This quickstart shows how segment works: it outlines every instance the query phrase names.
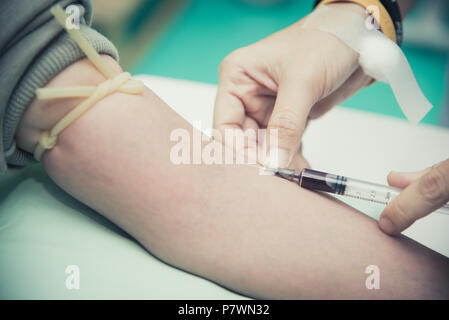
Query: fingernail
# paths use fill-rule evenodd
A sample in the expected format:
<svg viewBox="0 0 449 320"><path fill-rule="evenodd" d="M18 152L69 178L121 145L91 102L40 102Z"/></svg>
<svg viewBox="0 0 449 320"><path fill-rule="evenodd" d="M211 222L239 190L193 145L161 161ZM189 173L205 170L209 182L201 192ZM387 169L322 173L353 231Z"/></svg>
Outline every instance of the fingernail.
<svg viewBox="0 0 449 320"><path fill-rule="evenodd" d="M396 229L396 228L392 221L387 217L382 217L379 222L380 227L385 233L390 234L394 234Z"/></svg>
<svg viewBox="0 0 449 320"><path fill-rule="evenodd" d="M275 148L271 148L273 149L270 149L268 157L264 163L265 167L272 168L283 168L287 167L289 159L289 153L287 150L283 149Z"/></svg>

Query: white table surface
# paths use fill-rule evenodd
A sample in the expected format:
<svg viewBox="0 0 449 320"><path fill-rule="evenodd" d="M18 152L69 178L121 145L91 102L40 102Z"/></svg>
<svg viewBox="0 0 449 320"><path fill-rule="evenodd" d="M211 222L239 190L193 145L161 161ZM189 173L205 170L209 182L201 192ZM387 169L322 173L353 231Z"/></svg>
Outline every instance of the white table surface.
<svg viewBox="0 0 449 320"><path fill-rule="evenodd" d="M440 127L421 124L413 126L404 120L342 107L337 107L321 118L311 122L304 137L304 154L314 168L320 170L378 183L386 184L386 177L390 170L407 171L421 170L438 162L449 158L449 130ZM177 112L191 123L201 123L200 129L207 132L212 126L213 108L216 90L216 86L202 83L144 75L135 77L142 80ZM431 214L412 225L404 234L442 254L449 256L449 215ZM341 199L377 220L383 208L381 205L354 199Z"/></svg>

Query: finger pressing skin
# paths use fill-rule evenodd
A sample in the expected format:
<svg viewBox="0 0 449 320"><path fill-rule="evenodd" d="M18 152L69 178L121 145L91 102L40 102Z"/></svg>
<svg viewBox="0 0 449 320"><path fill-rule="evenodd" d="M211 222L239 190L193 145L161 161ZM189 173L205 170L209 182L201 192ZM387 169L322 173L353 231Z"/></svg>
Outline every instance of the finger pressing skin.
<svg viewBox="0 0 449 320"><path fill-rule="evenodd" d="M224 135L224 129L227 127L242 127L245 116L245 112L243 104L240 99L233 95L228 92L226 87L228 84L224 83L220 83L218 89L215 103L214 112L214 128L219 129Z"/></svg>
<svg viewBox="0 0 449 320"><path fill-rule="evenodd" d="M314 76L307 76L307 71L298 75L285 78L280 84L278 93L274 108L267 127L267 142L269 153L269 157L266 165L269 167L288 167L296 153L299 147L301 139L307 123L310 110L319 97L319 93L312 80ZM272 145L274 139L271 139L273 133L277 136L276 146Z"/></svg>
<svg viewBox="0 0 449 320"><path fill-rule="evenodd" d="M232 53L224 59L220 65L219 74L219 83L218 85L214 108L214 128L224 133L224 128L228 126L234 127L241 127L245 117L245 111L243 103L239 98L231 93L234 85L232 79L232 78L236 76L237 60L235 53Z"/></svg>
<svg viewBox="0 0 449 320"><path fill-rule="evenodd" d="M440 164L433 167L419 179L414 181L395 198L386 208L382 214L379 223L379 227L386 233L392 235L398 234L408 227L419 218L423 217L441 207L449 201L449 159Z"/></svg>

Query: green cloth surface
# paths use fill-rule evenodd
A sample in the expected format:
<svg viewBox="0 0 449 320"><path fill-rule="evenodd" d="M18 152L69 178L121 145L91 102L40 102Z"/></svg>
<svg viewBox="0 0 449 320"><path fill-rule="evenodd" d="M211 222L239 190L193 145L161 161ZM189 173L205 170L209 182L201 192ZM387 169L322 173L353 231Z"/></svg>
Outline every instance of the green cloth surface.
<svg viewBox="0 0 449 320"><path fill-rule="evenodd" d="M157 42L150 46L147 51L135 64L131 71L136 74L150 74L217 84L218 75L218 67L222 59L229 53L238 48L255 42L293 23L310 12L312 7L313 0L296 0L284 1L277 5L255 6L239 0L222 0L218 1L202 0L190 0L182 11L178 13L169 26L160 36ZM441 114L445 87L445 73L448 54L444 52L411 47L407 45L407 30L405 30L405 41L403 49L410 63L416 78L424 93L434 107L423 120L424 123L437 124ZM360 91L360 92L342 104L344 106L402 118L404 117L389 86L382 83L377 83Z"/></svg>

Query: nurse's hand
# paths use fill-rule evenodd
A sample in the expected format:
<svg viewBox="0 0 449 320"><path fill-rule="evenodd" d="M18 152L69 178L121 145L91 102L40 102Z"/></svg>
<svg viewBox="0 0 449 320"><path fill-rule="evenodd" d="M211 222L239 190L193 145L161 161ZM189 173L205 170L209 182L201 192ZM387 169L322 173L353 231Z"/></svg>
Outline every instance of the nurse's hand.
<svg viewBox="0 0 449 320"><path fill-rule="evenodd" d="M278 157L270 156L267 165L271 167L301 167L307 164L298 153L303 133L309 119L317 118L355 93L361 88L370 83L371 79L364 74L358 63L358 54L336 37L328 33L317 30L300 28L304 19L258 42L234 51L224 59L220 66L218 91L215 106L214 127L220 131L222 138L226 129L258 129L267 128L267 134L272 129L278 129ZM365 17L365 9L357 4L351 3L337 3L331 5L354 11ZM340 26L345 23L344 18L334 15L335 24ZM265 139L269 145L269 140L267 135ZM272 150L268 144L267 150Z"/></svg>
<svg viewBox="0 0 449 320"><path fill-rule="evenodd" d="M391 186L401 188L405 188L386 208L382 214L379 222L379 226L386 234L395 235L406 229L415 221L440 208L449 201L449 159L423 171L414 173L405 173L391 172L388 177L388 181Z"/></svg>

